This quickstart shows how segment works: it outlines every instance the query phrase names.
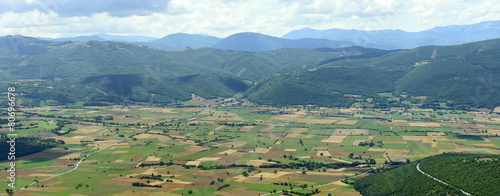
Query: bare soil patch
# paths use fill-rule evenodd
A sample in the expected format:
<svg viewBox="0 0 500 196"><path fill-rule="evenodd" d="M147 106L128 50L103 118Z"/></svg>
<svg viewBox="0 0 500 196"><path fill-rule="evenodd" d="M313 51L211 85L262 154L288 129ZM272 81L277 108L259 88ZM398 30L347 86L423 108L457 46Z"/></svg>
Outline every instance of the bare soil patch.
<svg viewBox="0 0 500 196"><path fill-rule="evenodd" d="M332 124L338 121L347 120L347 118L332 117L328 117L323 119L312 119L312 117L310 116L305 119L301 119L297 121L300 123L315 124Z"/></svg>
<svg viewBox="0 0 500 196"><path fill-rule="evenodd" d="M139 160L142 156L142 154L137 154L131 159L135 160Z"/></svg>
<svg viewBox="0 0 500 196"><path fill-rule="evenodd" d="M406 158L403 156L389 156L390 159L394 162L406 162Z"/></svg>
<svg viewBox="0 0 500 196"><path fill-rule="evenodd" d="M276 148L271 148L268 152L261 156L264 159L275 158L279 158L284 157L281 154L281 153L283 150L284 149Z"/></svg>
<svg viewBox="0 0 500 196"><path fill-rule="evenodd" d="M239 132L247 132L253 129L255 127L253 126L245 126L241 127L238 131Z"/></svg>
<svg viewBox="0 0 500 196"><path fill-rule="evenodd" d="M258 167L262 165L264 163L272 163L265 160L250 160L248 161L244 164L249 165L253 165L254 167Z"/></svg>
<svg viewBox="0 0 500 196"><path fill-rule="evenodd" d="M113 151L112 154L126 153L128 153L128 151Z"/></svg>
<svg viewBox="0 0 500 196"><path fill-rule="evenodd" d="M429 136L444 136L447 135L443 132L426 132L426 135Z"/></svg>
<svg viewBox="0 0 500 196"><path fill-rule="evenodd" d="M422 141L421 137L419 136L402 136L403 139L407 141Z"/></svg>

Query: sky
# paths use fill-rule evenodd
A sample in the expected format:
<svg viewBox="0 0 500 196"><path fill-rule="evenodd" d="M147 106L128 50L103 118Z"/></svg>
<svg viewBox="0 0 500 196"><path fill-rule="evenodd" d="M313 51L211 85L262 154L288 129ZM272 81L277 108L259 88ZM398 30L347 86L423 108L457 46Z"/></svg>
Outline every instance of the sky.
<svg viewBox="0 0 500 196"><path fill-rule="evenodd" d="M486 21L500 20L500 0L476 0L470 1L458 0L305 0L0 0L0 36L16 34L27 36L56 38L103 33L118 35L139 35L155 37L161 37L175 33L199 33L211 35L223 38L235 33L244 32L256 32L279 37L291 31L304 28L325 29L334 28L368 30L397 29L413 32L425 30L438 26L471 24Z"/></svg>

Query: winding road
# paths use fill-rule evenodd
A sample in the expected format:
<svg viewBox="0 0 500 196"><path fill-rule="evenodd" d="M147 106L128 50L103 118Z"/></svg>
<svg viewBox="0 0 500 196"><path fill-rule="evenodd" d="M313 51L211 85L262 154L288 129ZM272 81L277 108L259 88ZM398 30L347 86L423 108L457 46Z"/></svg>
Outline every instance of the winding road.
<svg viewBox="0 0 500 196"><path fill-rule="evenodd" d="M47 178L37 181L34 182L19 189L15 190L14 191L14 192L19 191L31 186L40 182L52 179L66 174L72 172L77 169L82 161L83 161L89 156L93 154L109 148L123 141L123 140L128 138L128 136L127 136L105 148L92 152L86 155L76 163L74 168L63 173ZM2 193L1 195L3 195L7 193Z"/></svg>
<svg viewBox="0 0 500 196"><path fill-rule="evenodd" d="M96 151L94 151L84 156L81 160L76 163L74 168L65 172L48 178L37 181L34 182L21 188L12 191L14 192L22 190L27 188L40 182L52 179L66 174L74 171L78 168L81 162L91 155L102 151L107 149L119 143L128 138L130 137L128 136L125 137L118 141L105 148L100 149ZM151 130L155 125L151 126L149 126L148 130L147 130L141 133L145 133ZM0 195L4 195L8 193L1 193ZM184 117L186 118L182 118L180 119L185 119L190 117ZM194 114L190 116L191 117L195 115L196 114Z"/></svg>
<svg viewBox="0 0 500 196"><path fill-rule="evenodd" d="M424 172L419 168L420 162L416 165L417 170L423 174L439 182L452 187L456 188L466 195L473 195L469 193L464 191L464 190L458 188L445 182L434 177Z"/></svg>

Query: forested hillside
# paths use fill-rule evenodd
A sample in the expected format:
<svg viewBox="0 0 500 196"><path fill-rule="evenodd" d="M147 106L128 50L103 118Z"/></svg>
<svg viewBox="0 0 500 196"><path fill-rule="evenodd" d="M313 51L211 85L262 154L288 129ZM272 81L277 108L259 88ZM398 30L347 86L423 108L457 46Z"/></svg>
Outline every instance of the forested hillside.
<svg viewBox="0 0 500 196"><path fill-rule="evenodd" d="M250 99L259 103L275 105L302 105L313 104L327 106L350 106L355 100L350 97L349 94L358 95L363 95L363 97L373 97L380 92L388 92L392 91L394 82L405 73L404 71L378 68L374 67L329 67L327 68L322 68L310 71L300 71L277 76L261 81L254 87L249 90L246 94Z"/></svg>
<svg viewBox="0 0 500 196"><path fill-rule="evenodd" d="M7 36L0 38L0 77L2 86L12 83L22 86L21 90L30 105L38 105L40 101L49 99L58 105L82 101L101 104L103 102L114 103L125 100L167 103L190 99L192 93L208 98L221 97L231 97L241 91L251 101L261 104L288 105L350 106L354 103L364 101L371 107L403 106L414 97L425 96L424 105L439 105L438 101L450 107L462 108L479 107L493 108L500 105L500 101L494 97L500 97L500 67L497 62L500 57L500 39L465 44L454 46L426 46L413 49L388 51L354 46L343 48L284 48L276 50L260 52L245 52L207 48L194 49L190 48L168 52L144 46L109 41L55 42L19 36ZM395 101L380 97L380 93L388 93L405 96ZM267 37L260 35L264 39L275 39Z"/></svg>
<svg viewBox="0 0 500 196"><path fill-rule="evenodd" d="M3 86L13 83L19 86L26 103L30 105L38 105L42 101L49 101L53 104L65 104L83 101L95 104L116 103L124 100L153 102L160 103L171 103L180 100L189 100L192 92L205 98L230 97L239 92L243 92L255 82L265 77L280 73L302 69L316 68L322 59L344 56L357 55L377 51L358 47L345 48L341 49L317 48L283 49L266 52L241 52L207 48L201 49L187 49L169 52L131 44L116 42L83 41L79 42L61 42L41 40L19 36L8 36L0 38L0 78Z"/></svg>
<svg viewBox="0 0 500 196"><path fill-rule="evenodd" d="M381 93L406 94L413 96L426 96L425 104L432 104L436 102L448 102L447 106L464 108L477 107L485 107L492 108L500 105L500 100L492 98L500 96L500 66L497 62L500 57L500 39L492 40L455 46L428 46L407 50L373 52L344 58L333 58L324 60L319 68L314 70L302 71L270 77L249 90L246 94L249 99L258 103L279 105L296 104L315 104L323 106L345 106L355 101L350 94L356 94L362 99L379 97L374 94Z"/></svg>
<svg viewBox="0 0 500 196"><path fill-rule="evenodd" d="M356 181L354 185L355 189L365 196L372 196L395 195L401 196L402 195L427 195L431 196L460 195L466 195L459 191L459 190L443 184L432 179L420 173L416 168L417 161L400 167L373 174Z"/></svg>
<svg viewBox="0 0 500 196"><path fill-rule="evenodd" d="M473 154L455 153L446 153L421 159L420 162L420 169L424 172L428 174L467 192L473 195L500 195L500 155ZM438 182L420 173L416 168L417 161L400 167L372 174L358 181L357 180L353 187L363 195L465 195L457 189Z"/></svg>
<svg viewBox="0 0 500 196"><path fill-rule="evenodd" d="M500 155L482 155L468 154L448 153L440 155L429 157L421 161L420 168L423 171L435 177L461 189L473 195L481 196L482 195L500 195Z"/></svg>
<svg viewBox="0 0 500 196"><path fill-rule="evenodd" d="M14 157L20 157L28 155L45 150L45 149L52 148L56 146L65 143L61 140L56 140L52 138L44 139L41 138L27 137L16 138L14 145L21 146L24 148L16 148L15 152ZM0 153L4 154L5 156L0 157L0 161L8 160L8 155L10 151L10 143L7 142L11 140L5 136L7 135L2 135L0 139ZM14 161L14 159L11 160Z"/></svg>

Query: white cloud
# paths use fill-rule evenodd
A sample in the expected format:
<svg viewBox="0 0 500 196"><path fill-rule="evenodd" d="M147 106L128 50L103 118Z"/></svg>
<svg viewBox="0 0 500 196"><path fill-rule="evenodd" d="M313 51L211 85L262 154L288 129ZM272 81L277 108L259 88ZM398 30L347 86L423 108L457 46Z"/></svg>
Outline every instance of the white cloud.
<svg viewBox="0 0 500 196"><path fill-rule="evenodd" d="M32 36L64 37L100 33L144 35L160 37L173 33L183 32L188 33L203 33L223 37L240 32L257 32L276 36L280 36L292 30L308 27L319 29L340 28L348 29L353 28L365 30L392 29L401 29L409 31L416 31L428 29L437 26L456 24L470 24L488 20L500 20L500 0L467 1L463 0L411 0L407 1L387 0L258 0L249 1L239 0L234 1L230 0L172 0L168 1L148 0L148 4L139 4L135 1L123 1L113 0L109 1L95 0L85 3L79 1L57 0L27 0L21 1L5 0L0 2L0 34L4 35L17 33ZM122 2L133 2L128 4Z"/></svg>
<svg viewBox="0 0 500 196"><path fill-rule="evenodd" d="M194 11L194 7L190 0L171 0L168 4L167 9L167 13L170 14L176 15L179 14L188 14L193 12Z"/></svg>

